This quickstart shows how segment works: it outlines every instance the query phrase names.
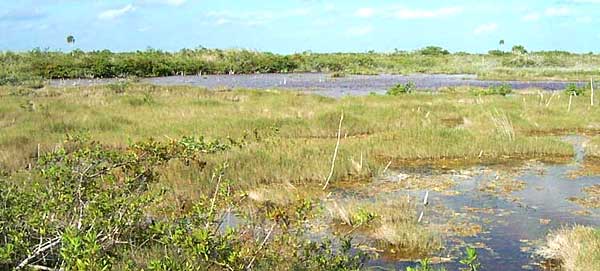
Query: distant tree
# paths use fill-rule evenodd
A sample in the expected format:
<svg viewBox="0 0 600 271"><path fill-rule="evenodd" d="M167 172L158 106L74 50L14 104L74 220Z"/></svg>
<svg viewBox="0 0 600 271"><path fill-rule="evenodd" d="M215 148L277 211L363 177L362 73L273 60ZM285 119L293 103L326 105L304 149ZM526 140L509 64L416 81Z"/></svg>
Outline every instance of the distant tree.
<svg viewBox="0 0 600 271"><path fill-rule="evenodd" d="M435 55L433 56L442 55L446 55L450 54L449 51L441 47L433 46L428 46L424 48L417 51L422 55Z"/></svg>
<svg viewBox="0 0 600 271"><path fill-rule="evenodd" d="M73 45L75 43L75 39L74 36L70 35L68 36L67 36L66 40L69 45Z"/></svg>
<svg viewBox="0 0 600 271"><path fill-rule="evenodd" d="M499 45L502 46L505 44L504 38L503 40L502 38L499 42Z"/></svg>
<svg viewBox="0 0 600 271"><path fill-rule="evenodd" d="M527 54L527 51L524 46L520 45L516 45L512 47L512 52L515 54Z"/></svg>

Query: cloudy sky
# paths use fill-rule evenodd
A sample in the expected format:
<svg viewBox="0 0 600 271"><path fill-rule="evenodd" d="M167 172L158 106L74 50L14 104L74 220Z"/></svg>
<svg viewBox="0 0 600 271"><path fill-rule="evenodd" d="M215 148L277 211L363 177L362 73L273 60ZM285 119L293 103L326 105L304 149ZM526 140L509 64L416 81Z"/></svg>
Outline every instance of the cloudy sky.
<svg viewBox="0 0 600 271"><path fill-rule="evenodd" d="M71 49L64 39L71 34L77 39L74 47L85 50L106 49L117 51L143 50L149 47L171 51L202 46L212 48L243 48L282 53L289 53L310 50L317 52L348 51L390 51L394 49L409 50L430 45L438 45L453 51L483 52L498 48L498 41L503 38L506 42L505 49L515 44L522 44L532 50L567 50L581 52L600 52L600 0L509 0L497 1L475 0L423 0L419 1L349 0L212 0L26 0L16 1L0 0L0 50L22 51L38 47L66 51Z"/></svg>

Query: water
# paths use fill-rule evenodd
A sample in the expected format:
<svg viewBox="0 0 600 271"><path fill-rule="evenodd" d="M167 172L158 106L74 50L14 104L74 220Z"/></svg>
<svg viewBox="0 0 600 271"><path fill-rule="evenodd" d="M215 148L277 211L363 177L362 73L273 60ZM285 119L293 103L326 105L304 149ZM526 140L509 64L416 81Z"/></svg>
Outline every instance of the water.
<svg viewBox="0 0 600 271"><path fill-rule="evenodd" d="M429 192L430 205L425 212L425 223L444 223L451 219L447 211L437 211L441 209L450 209L455 216L463 217L468 221L483 226L483 232L473 237L460 237L449 234L446 238L446 249L436 256L452 258L451 262L442 264L449 270L458 270L460 266L457 262L462 255L463 248L468 245L477 247L483 270L538 270L540 259L533 253L543 242L551 230L576 224L600 227L600 209L586 209L568 200L569 197L582 196L582 188L600 183L600 176L572 177L570 173L580 168L584 158L583 145L584 137L567 137L564 140L574 145L576 155L572 163L564 165L550 165L538 163L532 163L519 169L475 167L469 170L467 175L456 173L444 173L454 180L457 184L452 190L457 193L443 193ZM503 177L524 182L526 187L522 190L506 193L488 193L480 189L490 182ZM370 265L382 268L403 270L414 263L386 259L372 261ZM406 191L376 193L378 198L393 197L406 197ZM414 190L407 193L421 199L425 190ZM372 189L376 189L382 182L375 182ZM588 215L579 215L576 211L586 211ZM418 173L420 177L427 178L426 174ZM404 174L401 170L393 174Z"/></svg>
<svg viewBox="0 0 600 271"><path fill-rule="evenodd" d="M327 96L336 97L351 95L367 95L372 92L382 94L396 84L415 83L417 88L434 90L444 87L467 86L487 87L507 83L514 89L534 88L552 91L553 90L563 90L568 82L556 81L506 81L478 80L475 75L452 75L430 74L396 75L350 75L340 78L332 78L329 74L319 73L294 73L292 74L248 74L232 75L176 76L149 78L140 79L143 83L147 83L166 86L173 85L184 85L204 87L211 89L228 88L275 89L283 89L298 90ZM51 85L57 86L86 85L96 85L116 82L120 79L71 79L67 80L52 80Z"/></svg>

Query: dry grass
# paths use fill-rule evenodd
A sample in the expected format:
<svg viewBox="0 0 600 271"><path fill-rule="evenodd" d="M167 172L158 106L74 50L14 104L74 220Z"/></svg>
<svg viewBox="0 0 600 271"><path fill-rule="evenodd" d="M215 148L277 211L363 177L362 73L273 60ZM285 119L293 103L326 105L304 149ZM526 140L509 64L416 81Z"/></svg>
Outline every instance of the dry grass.
<svg viewBox="0 0 600 271"><path fill-rule="evenodd" d="M352 227L347 232L355 232L367 236L370 240L374 240L377 247L384 250L385 254L404 259L414 259L427 256L443 247L440 237L431 227L417 223L417 206L415 201L410 202L407 197L399 197L391 199L359 200L355 199L340 201L332 201L327 203L326 208L335 223Z"/></svg>
<svg viewBox="0 0 600 271"><path fill-rule="evenodd" d="M564 270L571 271L596 270L600 270L600 229L595 229L590 227L580 226L575 226L572 228L564 228L553 232L548 236L546 245L538 250L539 254L546 258L560 261Z"/></svg>
<svg viewBox="0 0 600 271"><path fill-rule="evenodd" d="M585 195L584 197L573 197L569 198L569 200L578 204L586 208L600 208L600 184L596 184L585 188L583 189L582 190Z"/></svg>
<svg viewBox="0 0 600 271"><path fill-rule="evenodd" d="M600 112L586 107L587 99L576 98L573 112L567 114L563 104L556 101L549 106L540 106L536 95L492 96L475 97L463 92L433 94L419 93L400 97L378 96L344 98L340 100L291 92L242 90L214 92L192 87L162 87L139 84L126 87L124 92L116 91L109 86L62 88L48 88L22 93L10 87L0 87L0 123L2 130L0 141L0 167L8 171L24 167L36 156L38 143L42 153L52 149L64 139L65 134L87 133L94 139L110 145L123 146L129 141L152 137L161 140L189 135L203 135L210 139L245 138L247 146L213 156L207 162L210 167L227 161L230 166L227 177L235 180L235 185L245 188L253 188L263 185L289 183L295 186L303 184L321 184L329 171L331 155L334 150L340 111L345 115L339 152L332 181L333 185L343 180L363 179L376 175L392 160L392 167L410 165L444 163L455 160L457 164L499 162L516 159L537 159L571 157L571 147L553 136L532 135L531 131L573 130L586 129L600 120ZM176 164L164 169L165 181L192 199L206 188L194 181L208 177L194 169L187 169ZM489 118L495 114L499 118L502 129ZM462 120L460 125L448 125L448 119Z"/></svg>

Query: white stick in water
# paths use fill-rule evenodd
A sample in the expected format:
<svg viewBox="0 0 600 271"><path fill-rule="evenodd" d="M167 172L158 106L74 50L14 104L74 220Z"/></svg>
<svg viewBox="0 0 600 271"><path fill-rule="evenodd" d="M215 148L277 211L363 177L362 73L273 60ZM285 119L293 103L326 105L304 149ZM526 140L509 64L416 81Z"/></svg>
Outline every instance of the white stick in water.
<svg viewBox="0 0 600 271"><path fill-rule="evenodd" d="M428 204L428 199L429 191L426 191L426 193L424 197L423 204L423 205L427 206Z"/></svg>

